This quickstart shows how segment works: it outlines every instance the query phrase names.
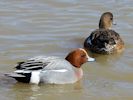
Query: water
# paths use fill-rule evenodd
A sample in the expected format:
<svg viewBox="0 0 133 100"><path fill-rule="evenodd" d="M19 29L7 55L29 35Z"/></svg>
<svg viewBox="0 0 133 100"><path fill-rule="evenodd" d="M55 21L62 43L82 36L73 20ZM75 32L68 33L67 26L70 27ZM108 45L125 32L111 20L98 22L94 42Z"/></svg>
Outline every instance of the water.
<svg viewBox="0 0 133 100"><path fill-rule="evenodd" d="M132 0L109 0L111 1L103 0L41 0L0 0L0 94L1 100L44 100L42 99L48 100L52 99L57 100L117 100L133 100L133 44L132 46L133 41L132 37L133 27L133 4ZM98 23L100 15L106 11L111 11L114 15L117 25L113 27L121 36L125 42L125 50L122 54L112 55L107 55L89 54L96 58L96 62L91 63L87 63L82 66L84 71L84 75L83 79L78 82L74 84L64 85L46 85L42 84L38 86L39 85L33 85L18 83L14 80L3 76L3 73L10 72L14 70L13 68L18 61L22 61L28 58L33 57L39 55L45 55L49 56L53 55L63 57L69 52L75 48L83 47L83 43L85 39L92 31L98 27Z"/></svg>

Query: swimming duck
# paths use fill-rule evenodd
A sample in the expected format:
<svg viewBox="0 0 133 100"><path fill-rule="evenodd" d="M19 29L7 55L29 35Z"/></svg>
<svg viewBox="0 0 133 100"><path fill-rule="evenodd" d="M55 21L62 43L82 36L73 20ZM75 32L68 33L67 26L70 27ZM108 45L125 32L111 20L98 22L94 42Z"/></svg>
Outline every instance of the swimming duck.
<svg viewBox="0 0 133 100"><path fill-rule="evenodd" d="M9 73L5 74L5 75L16 79L17 81L27 83L33 83L37 84L42 83L59 84L62 84L73 83L81 79L83 75L83 71L82 70L81 65L87 62L88 61L94 61L95 59L88 56L87 52L83 49L81 48L79 48L71 52L67 55L65 59L59 58L61 57L56 57L52 56L52 57L39 56L29 59L28 60L23 62L19 62L15 68L16 68L16 71L12 72L14 73Z"/></svg>
<svg viewBox="0 0 133 100"><path fill-rule="evenodd" d="M84 46L86 49L96 53L105 54L110 54L118 52L122 52L124 49L124 43L119 34L113 30L111 29L113 22L113 14L110 12L106 12L104 13L103 13L100 19L99 24L99 29L97 29L91 33L89 37L85 40L84 45Z"/></svg>

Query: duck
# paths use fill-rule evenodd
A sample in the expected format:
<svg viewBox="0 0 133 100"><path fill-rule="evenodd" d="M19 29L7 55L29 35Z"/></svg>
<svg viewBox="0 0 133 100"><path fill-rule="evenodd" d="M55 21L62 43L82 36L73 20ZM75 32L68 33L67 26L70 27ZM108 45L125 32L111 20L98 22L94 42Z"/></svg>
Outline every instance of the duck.
<svg viewBox="0 0 133 100"><path fill-rule="evenodd" d="M20 62L15 66L16 70L14 72L10 73L6 73L5 75L9 77L11 77L15 79L19 82L35 84L43 83L48 84L65 84L74 83L78 81L82 78L83 74L83 71L81 67L83 64L89 61L95 61L95 58L90 57L85 50L86 49L80 48L79 48L72 51L67 55L65 59L59 57L53 56L49 57L45 56L40 56L34 57L22 62Z"/></svg>
<svg viewBox="0 0 133 100"><path fill-rule="evenodd" d="M113 21L113 14L110 12L106 12L102 14L99 22L99 29L94 30L89 36L89 37L86 38L84 42L84 48L89 51L101 54L108 54L121 53L124 49L124 42L118 33L116 32L112 29ZM116 25L115 23L114 25Z"/></svg>

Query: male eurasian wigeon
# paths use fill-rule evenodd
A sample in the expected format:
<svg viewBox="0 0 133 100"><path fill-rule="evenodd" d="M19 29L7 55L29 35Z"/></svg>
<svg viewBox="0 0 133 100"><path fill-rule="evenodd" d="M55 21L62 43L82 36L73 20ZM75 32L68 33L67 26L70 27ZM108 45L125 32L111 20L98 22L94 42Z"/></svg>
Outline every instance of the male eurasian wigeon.
<svg viewBox="0 0 133 100"><path fill-rule="evenodd" d="M122 52L124 49L124 43L119 34L113 30L111 29L113 21L113 14L110 12L106 12L104 13L103 13L100 19L99 24L99 29L97 29L91 33L89 37L85 40L84 45L85 48L93 52L98 53L105 54L109 54L118 52Z"/></svg>
<svg viewBox="0 0 133 100"><path fill-rule="evenodd" d="M17 70L12 73L5 74L5 75L16 79L17 81L27 83L33 83L38 84L42 82L43 83L58 84L62 84L73 83L81 79L83 75L83 71L82 70L81 65L87 62L88 61L94 61L95 59L88 56L87 52L84 49L80 48L69 53L65 59L64 59L57 57L50 57L40 56L29 59L28 60L23 62L19 62L15 68Z"/></svg>

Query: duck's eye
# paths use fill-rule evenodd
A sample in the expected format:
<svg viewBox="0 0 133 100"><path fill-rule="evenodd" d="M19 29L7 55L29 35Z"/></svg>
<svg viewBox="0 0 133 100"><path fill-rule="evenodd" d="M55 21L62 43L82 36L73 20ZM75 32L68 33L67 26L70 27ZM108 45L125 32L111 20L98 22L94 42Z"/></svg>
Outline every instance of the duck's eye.
<svg viewBox="0 0 133 100"><path fill-rule="evenodd" d="M81 57L86 57L85 53L84 55L81 55Z"/></svg>
<svg viewBox="0 0 133 100"><path fill-rule="evenodd" d="M111 20L113 20L112 16L110 19Z"/></svg>

